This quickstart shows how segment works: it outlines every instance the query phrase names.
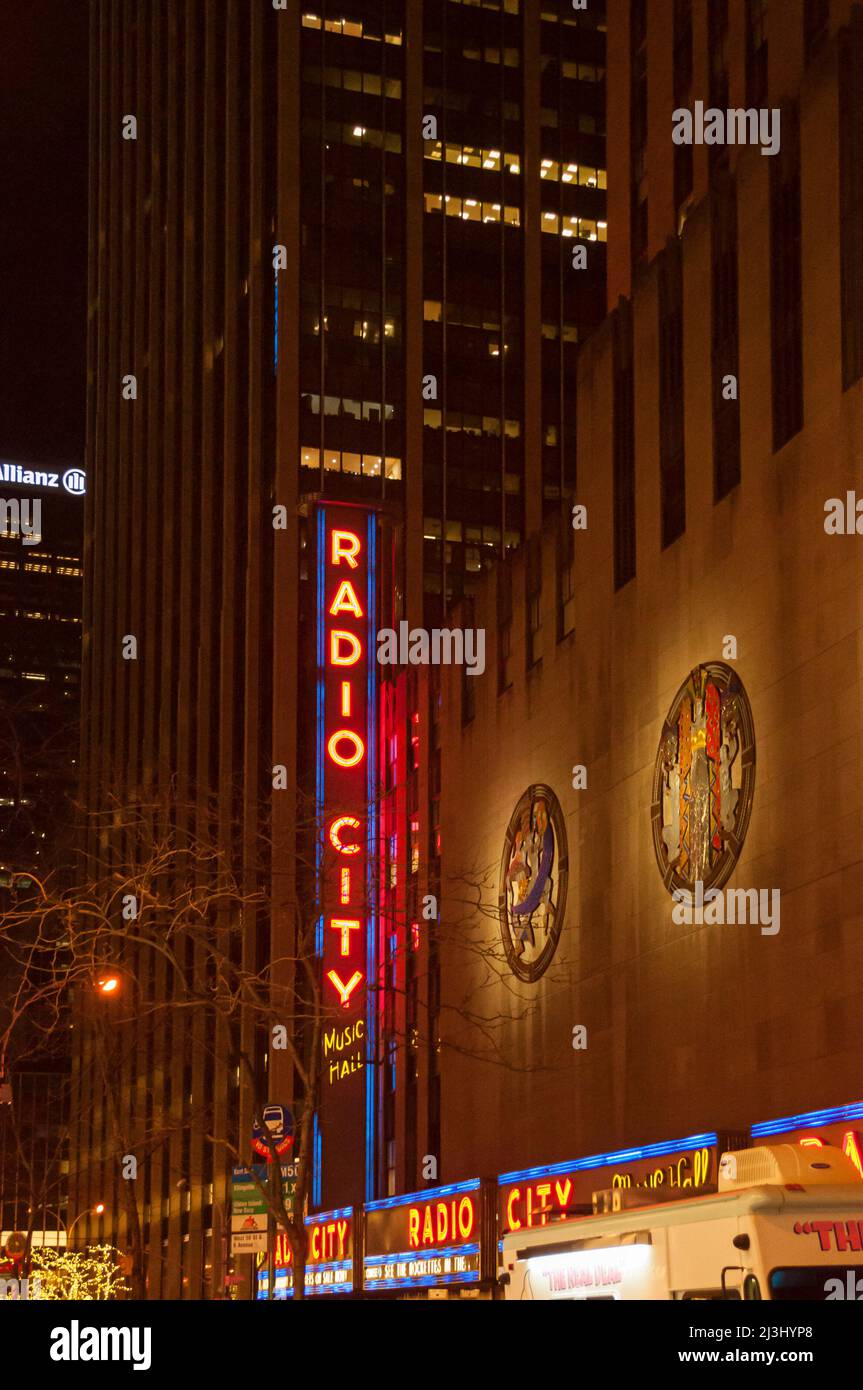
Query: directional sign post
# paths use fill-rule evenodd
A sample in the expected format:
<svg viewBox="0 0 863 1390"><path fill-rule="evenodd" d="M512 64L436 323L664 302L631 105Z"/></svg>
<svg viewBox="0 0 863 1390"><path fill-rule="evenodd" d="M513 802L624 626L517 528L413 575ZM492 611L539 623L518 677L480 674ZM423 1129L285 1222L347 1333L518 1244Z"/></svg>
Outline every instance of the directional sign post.
<svg viewBox="0 0 863 1390"><path fill-rule="evenodd" d="M261 1191L248 1168L234 1168L232 1178L231 1240L231 1254L254 1254L267 1249L268 1210L265 1194Z"/></svg>
<svg viewBox="0 0 863 1390"><path fill-rule="evenodd" d="M252 1146L255 1152L270 1162L273 1157L266 1137L268 1135L276 1145L276 1153L280 1157L289 1151L293 1143L293 1118L289 1108L279 1104L268 1104L263 1110L261 1123L254 1126L252 1136Z"/></svg>

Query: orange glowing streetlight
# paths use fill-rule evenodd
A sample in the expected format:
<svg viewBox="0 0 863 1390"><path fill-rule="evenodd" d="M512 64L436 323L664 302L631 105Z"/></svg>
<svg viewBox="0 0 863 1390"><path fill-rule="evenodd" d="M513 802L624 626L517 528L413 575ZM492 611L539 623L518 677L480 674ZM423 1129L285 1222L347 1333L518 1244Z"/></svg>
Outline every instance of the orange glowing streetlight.
<svg viewBox="0 0 863 1390"><path fill-rule="evenodd" d="M120 980L118 976L113 974L104 976L98 980L97 987L100 992L107 995L116 992L120 986Z"/></svg>
<svg viewBox="0 0 863 1390"><path fill-rule="evenodd" d="M99 1202L94 1206L83 1211L73 1220L67 1231L67 1244L75 1227L80 1220L92 1215L100 1215L104 1213L105 1209L105 1203Z"/></svg>

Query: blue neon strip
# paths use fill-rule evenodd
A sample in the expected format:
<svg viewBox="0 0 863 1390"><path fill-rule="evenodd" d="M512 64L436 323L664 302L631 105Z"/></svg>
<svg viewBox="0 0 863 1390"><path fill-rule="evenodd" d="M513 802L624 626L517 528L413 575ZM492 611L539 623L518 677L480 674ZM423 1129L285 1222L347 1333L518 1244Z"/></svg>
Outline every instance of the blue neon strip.
<svg viewBox="0 0 863 1390"><path fill-rule="evenodd" d="M717 1133L704 1133L683 1139L623 1150L613 1153L592 1156L572 1161L530 1168L500 1175L497 1180L500 1186L537 1177L553 1176L575 1171L583 1171L624 1162L660 1157L679 1152L685 1152L718 1145Z"/></svg>
<svg viewBox="0 0 863 1390"><path fill-rule="evenodd" d="M316 749L317 755L316 780L316 825L319 829L316 839L316 886L319 902L323 897L323 820L325 797L325 677L326 654L325 627L325 559L326 537L325 512L322 507L318 513L317 563L317 669ZM319 955L323 955L324 943L324 920L322 914L318 920L316 934L316 950Z"/></svg>
<svg viewBox="0 0 863 1390"><path fill-rule="evenodd" d="M367 1291L372 1291L413 1287L428 1287L479 1282L480 1276L479 1270L469 1272L457 1272L445 1275L433 1275L414 1278L396 1279L368 1280L364 1281L364 1286Z"/></svg>
<svg viewBox="0 0 863 1390"><path fill-rule="evenodd" d="M274 372L277 371L279 360L279 285L278 270L275 274L274 297Z"/></svg>
<svg viewBox="0 0 863 1390"><path fill-rule="evenodd" d="M428 1247L421 1250L414 1250L383 1255L365 1255L364 1260L364 1268L373 1267L381 1264L397 1262L407 1262L425 1258L443 1258L475 1254L479 1254L479 1242L460 1244L443 1247Z"/></svg>
<svg viewBox="0 0 863 1390"><path fill-rule="evenodd" d="M351 1280L332 1285L307 1287L305 1291L306 1298L349 1293L353 1293L353 1284ZM280 1300L291 1299L294 1295L292 1284L288 1278L286 1270L279 1270L277 1274L274 1289L274 1300ZM262 1283L260 1276L257 1296L257 1300L267 1299L266 1276L264 1274Z"/></svg>
<svg viewBox="0 0 863 1390"><path fill-rule="evenodd" d="M364 1208L366 1212L378 1210L385 1210L411 1204L432 1201L439 1198L459 1193L479 1190L481 1180L477 1178L412 1194L388 1197L366 1202Z"/></svg>
<svg viewBox="0 0 863 1390"><path fill-rule="evenodd" d="M319 1117L316 1111L313 1117L313 1127L312 1158L313 1163L312 1184L312 1200L315 1205L319 1205L322 1197L322 1138L319 1128Z"/></svg>
<svg viewBox="0 0 863 1390"><path fill-rule="evenodd" d="M839 1107L802 1113L797 1115L755 1124L751 1128L751 1134L753 1138L783 1133L791 1130L816 1127L855 1121L863 1119L863 1101Z"/></svg>
<svg viewBox="0 0 863 1390"><path fill-rule="evenodd" d="M376 1083L374 1061L377 1051L376 1020L376 995L371 983L376 979L377 883L377 816L376 801L377 779L377 725L376 614L376 516L370 513L367 519L367 745L367 892L366 1030L367 1034L366 1065L366 1109L365 1196L368 1201L375 1191Z"/></svg>
<svg viewBox="0 0 863 1390"><path fill-rule="evenodd" d="M328 1262L306 1266L306 1273L334 1271L352 1268L353 1263L352 1258L340 1261ZM276 1280L287 1278L289 1273L289 1267L278 1267L276 1271ZM264 1269L258 1272L258 1282L266 1282L267 1274Z"/></svg>
<svg viewBox="0 0 863 1390"><path fill-rule="evenodd" d="M350 1206L324 1213L320 1213L305 1217L304 1222L305 1225L319 1224L336 1219L345 1218L350 1218L352 1214L352 1208Z"/></svg>
<svg viewBox="0 0 863 1390"><path fill-rule="evenodd" d="M316 891L318 902L322 902L323 884L323 819L325 792L324 738L325 728L325 601L326 518L324 509L320 507L317 518L317 621L316 738L316 829ZM313 1118L313 1132L312 1155L313 1168L311 1186L313 1204L320 1204L322 1192L322 1138L319 1128L319 1119L317 1111ZM324 948L324 919L322 913L317 920L315 947L317 955L322 957Z"/></svg>

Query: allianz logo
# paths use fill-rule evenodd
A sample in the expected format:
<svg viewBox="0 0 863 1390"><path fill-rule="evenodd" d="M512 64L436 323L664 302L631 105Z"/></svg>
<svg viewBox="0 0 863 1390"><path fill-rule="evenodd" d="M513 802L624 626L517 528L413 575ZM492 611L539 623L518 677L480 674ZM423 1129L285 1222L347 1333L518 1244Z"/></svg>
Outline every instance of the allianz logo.
<svg viewBox="0 0 863 1390"><path fill-rule="evenodd" d="M44 488L58 489L62 486L70 494L80 496L86 492L86 474L81 468L73 467L68 469L61 475L55 472L39 469L32 469L18 463L7 461L0 461L0 482Z"/></svg>

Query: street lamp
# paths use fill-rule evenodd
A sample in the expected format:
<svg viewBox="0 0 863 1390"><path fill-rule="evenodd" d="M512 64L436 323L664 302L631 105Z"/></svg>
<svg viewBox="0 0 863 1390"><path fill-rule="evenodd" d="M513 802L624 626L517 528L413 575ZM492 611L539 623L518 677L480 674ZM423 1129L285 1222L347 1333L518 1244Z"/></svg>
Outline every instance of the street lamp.
<svg viewBox="0 0 863 1390"><path fill-rule="evenodd" d="M105 1204L100 1202L92 1208L83 1210L73 1221L67 1229L67 1246L69 1242L73 1231L78 1222L83 1218L95 1214L100 1215L104 1213L105 1209Z"/></svg>
<svg viewBox="0 0 863 1390"><path fill-rule="evenodd" d="M116 975L107 975L97 981L97 988L103 994L107 995L116 992L120 987L120 978Z"/></svg>
<svg viewBox="0 0 863 1390"><path fill-rule="evenodd" d="M11 880L14 885L15 879L24 879L28 881L37 884L41 893L43 899L47 898L47 893L43 881L33 873L27 871L25 872L14 872L11 876Z"/></svg>

